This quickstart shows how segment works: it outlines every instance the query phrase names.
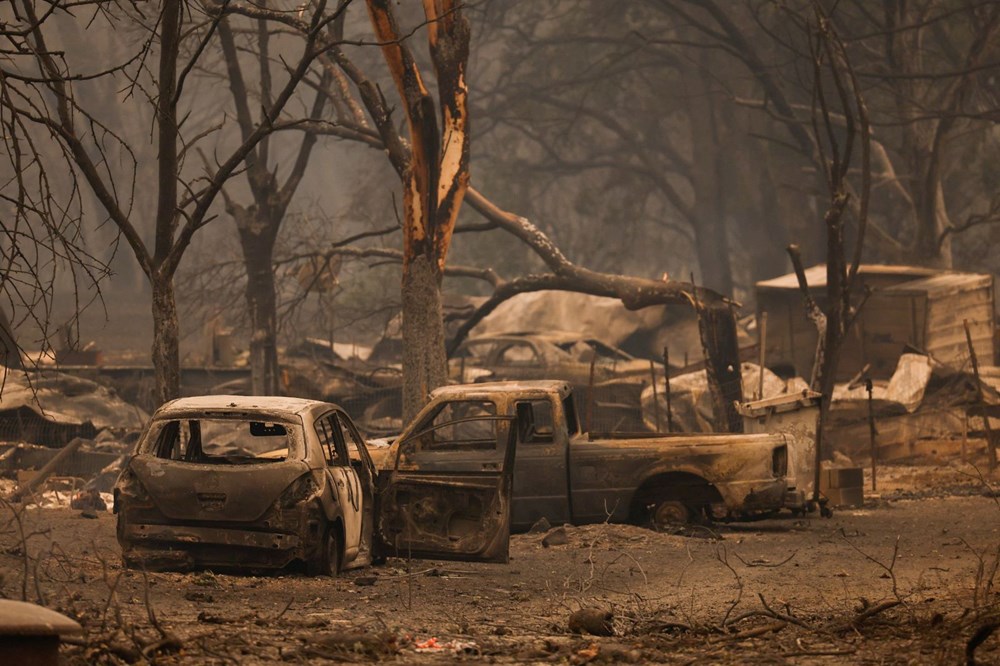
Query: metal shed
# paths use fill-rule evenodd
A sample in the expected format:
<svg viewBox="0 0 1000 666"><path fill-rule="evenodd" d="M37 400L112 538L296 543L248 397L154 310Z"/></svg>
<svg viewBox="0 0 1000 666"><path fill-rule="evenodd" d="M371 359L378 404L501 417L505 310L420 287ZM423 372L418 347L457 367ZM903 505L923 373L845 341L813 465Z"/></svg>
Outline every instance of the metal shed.
<svg viewBox="0 0 1000 666"><path fill-rule="evenodd" d="M975 348L983 364L994 362L994 288L992 275L945 271L920 267L887 265L863 265L858 269L862 282L873 290L842 349L837 375L837 380L848 380L870 362L872 377L884 379L890 377L904 348L908 345L930 352L942 362L962 362L968 355L962 324L964 318L971 322ZM795 273L756 283L758 319L765 310L769 314L766 350L767 366L783 374L794 374L809 378L818 337L813 325L806 317ZM825 307L826 267L822 263L805 270L812 295L821 307Z"/></svg>
<svg viewBox="0 0 1000 666"><path fill-rule="evenodd" d="M940 362L961 365L968 359L969 353L963 322L968 319L973 346L982 365L991 365L994 358L994 284L993 275L966 273L942 273L937 275L900 284L877 291L870 298L860 323L865 360L872 363L873 376L889 376L896 367L896 361L905 346L909 345L928 352Z"/></svg>

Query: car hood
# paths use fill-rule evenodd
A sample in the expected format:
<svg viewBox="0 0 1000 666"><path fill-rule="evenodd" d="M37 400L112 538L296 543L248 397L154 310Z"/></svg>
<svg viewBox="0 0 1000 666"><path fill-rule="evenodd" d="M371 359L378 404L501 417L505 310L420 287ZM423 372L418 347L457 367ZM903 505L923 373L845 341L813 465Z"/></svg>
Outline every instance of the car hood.
<svg viewBox="0 0 1000 666"><path fill-rule="evenodd" d="M159 511L170 520L234 521L247 522L258 520L294 480L310 471L308 466L302 459L270 463L227 466L198 464L162 459L141 454L130 461L129 466L148 493Z"/></svg>

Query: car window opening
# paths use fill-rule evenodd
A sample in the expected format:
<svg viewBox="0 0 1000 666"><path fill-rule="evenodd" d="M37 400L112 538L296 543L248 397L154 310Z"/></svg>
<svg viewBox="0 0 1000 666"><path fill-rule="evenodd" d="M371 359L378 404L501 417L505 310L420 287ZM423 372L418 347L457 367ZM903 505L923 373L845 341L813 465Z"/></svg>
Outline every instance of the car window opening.
<svg viewBox="0 0 1000 666"><path fill-rule="evenodd" d="M151 453L159 458L201 464L243 464L277 462L287 459L291 446L291 440L288 427L280 423L232 419L217 419L206 418L170 420L162 425L159 435L153 441Z"/></svg>

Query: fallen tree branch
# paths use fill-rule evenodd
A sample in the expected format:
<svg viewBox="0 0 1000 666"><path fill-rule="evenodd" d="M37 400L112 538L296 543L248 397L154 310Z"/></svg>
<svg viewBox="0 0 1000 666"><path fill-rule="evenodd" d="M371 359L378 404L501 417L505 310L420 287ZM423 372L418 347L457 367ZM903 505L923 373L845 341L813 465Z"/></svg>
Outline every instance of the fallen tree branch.
<svg viewBox="0 0 1000 666"><path fill-rule="evenodd" d="M737 640L740 640L762 636L771 633L775 633L787 627L788 622L779 621L748 629L737 633L731 637Z"/></svg>
<svg viewBox="0 0 1000 666"><path fill-rule="evenodd" d="M901 605L903 601L897 600L890 600L869 607L855 616L850 623L851 627L856 627L863 623L867 620L885 611L895 607Z"/></svg>

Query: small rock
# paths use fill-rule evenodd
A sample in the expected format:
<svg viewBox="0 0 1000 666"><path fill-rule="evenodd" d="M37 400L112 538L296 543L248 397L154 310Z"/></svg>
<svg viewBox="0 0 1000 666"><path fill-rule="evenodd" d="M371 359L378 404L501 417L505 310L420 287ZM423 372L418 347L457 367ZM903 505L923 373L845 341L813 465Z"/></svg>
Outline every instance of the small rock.
<svg viewBox="0 0 1000 666"><path fill-rule="evenodd" d="M377 576L359 576L354 579L354 585L359 586L374 586L377 581Z"/></svg>
<svg viewBox="0 0 1000 666"><path fill-rule="evenodd" d="M87 510L80 512L80 517L88 519L97 519L98 515L92 511Z"/></svg>
<svg viewBox="0 0 1000 666"><path fill-rule="evenodd" d="M74 509L82 510L86 513L92 514L96 511L107 511L107 506L105 502L101 497L99 491L95 489L87 489L78 493L71 498L70 507ZM90 516L83 517L96 517L96 515Z"/></svg>
<svg viewBox="0 0 1000 666"><path fill-rule="evenodd" d="M218 616L203 611L198 614L197 619L200 623L215 624L226 624L228 620Z"/></svg>
<svg viewBox="0 0 1000 666"><path fill-rule="evenodd" d="M564 527L560 527L550 531L542 540L542 545L547 548L552 546L561 545L569 544L569 537Z"/></svg>
<svg viewBox="0 0 1000 666"><path fill-rule="evenodd" d="M214 596L211 594L206 592L194 590L190 590L184 593L184 598L189 601L210 603L214 601Z"/></svg>
<svg viewBox="0 0 1000 666"><path fill-rule="evenodd" d="M539 534L547 532L551 529L551 525L549 521L544 517L540 517L531 527L529 531L530 534Z"/></svg>
<svg viewBox="0 0 1000 666"><path fill-rule="evenodd" d="M595 608L584 608L573 613L569 616L568 627L571 632L579 634L583 633L598 636L614 636L613 619L613 612Z"/></svg>

